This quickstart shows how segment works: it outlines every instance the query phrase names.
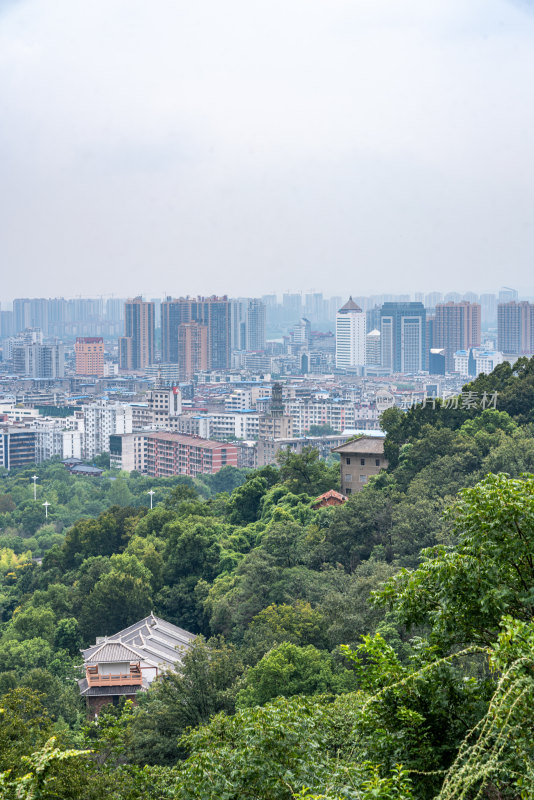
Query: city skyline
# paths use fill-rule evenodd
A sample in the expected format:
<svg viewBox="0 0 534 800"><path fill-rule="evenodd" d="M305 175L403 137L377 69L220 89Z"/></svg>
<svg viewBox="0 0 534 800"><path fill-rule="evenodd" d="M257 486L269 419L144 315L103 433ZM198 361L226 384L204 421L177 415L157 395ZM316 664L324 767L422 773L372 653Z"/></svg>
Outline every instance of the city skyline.
<svg viewBox="0 0 534 800"><path fill-rule="evenodd" d="M472 285L468 288L464 289L455 285L447 288L425 287L416 286L413 290L406 289L397 291L389 286L380 290L373 286L371 291L365 292L357 291L358 287L346 289L336 287L332 289L331 280L327 291L312 287L294 289L278 288L254 293L243 291L236 294L223 289L219 294L215 291L200 292L194 290L190 291L160 292L153 290L132 290L115 293L90 292L83 294L70 295L64 292L37 294L23 292L10 296L1 289L0 300L0 310L6 310L6 305L12 306L14 300L41 300L90 301L115 302L123 304L129 296L141 297L145 300L157 300L162 302L171 299L197 300L199 298L207 299L211 297L222 296L231 299L259 299L276 296L276 303L282 303L284 295L301 296L304 303L306 295L314 293L320 294L326 299L341 298L342 304L350 297L360 297L407 296L412 297L438 295L444 298L448 295L457 295L462 298L466 295L474 294L478 297L485 295L494 295L498 298L500 292L504 290L516 292L519 299L534 299L534 283L529 289L516 284L512 286L501 285L493 288L477 288Z"/></svg>

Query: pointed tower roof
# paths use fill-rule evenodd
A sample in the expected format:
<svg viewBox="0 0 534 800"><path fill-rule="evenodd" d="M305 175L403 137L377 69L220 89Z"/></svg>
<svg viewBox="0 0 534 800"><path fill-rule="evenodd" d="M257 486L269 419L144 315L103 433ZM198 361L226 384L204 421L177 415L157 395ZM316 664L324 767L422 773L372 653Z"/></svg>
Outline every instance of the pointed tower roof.
<svg viewBox="0 0 534 800"><path fill-rule="evenodd" d="M354 311L361 312L362 310L353 300L351 295L349 299L346 304L339 309L339 312L343 312Z"/></svg>

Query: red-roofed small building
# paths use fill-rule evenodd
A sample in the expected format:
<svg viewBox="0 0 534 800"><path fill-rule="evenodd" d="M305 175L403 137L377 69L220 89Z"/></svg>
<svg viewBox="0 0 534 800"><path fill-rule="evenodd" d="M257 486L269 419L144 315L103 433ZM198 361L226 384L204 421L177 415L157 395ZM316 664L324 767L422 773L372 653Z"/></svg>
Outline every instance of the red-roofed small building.
<svg viewBox="0 0 534 800"><path fill-rule="evenodd" d="M343 505L349 499L346 496L334 490L327 491L329 492L324 493L315 499L312 504L312 508L316 510L322 507L337 506Z"/></svg>

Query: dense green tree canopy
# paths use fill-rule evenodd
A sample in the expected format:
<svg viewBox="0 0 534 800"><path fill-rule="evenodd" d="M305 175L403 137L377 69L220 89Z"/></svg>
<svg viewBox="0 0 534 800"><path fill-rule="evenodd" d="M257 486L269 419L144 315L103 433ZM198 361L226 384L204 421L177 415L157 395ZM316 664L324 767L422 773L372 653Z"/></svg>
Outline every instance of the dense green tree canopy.
<svg viewBox="0 0 534 800"><path fill-rule="evenodd" d="M281 453L279 464L250 472L228 467L213 477L157 479L106 472L101 479L75 478L56 462L38 466L38 500L33 500L32 468L0 476L0 795L10 800L30 797L131 800L248 798L275 800L461 800L521 800L534 796L534 732L530 714L534 698L534 360L520 359L472 382L465 390L498 397L495 408L475 409L452 403L388 410L383 416L389 466L340 507L313 509L315 496L338 485L340 467L320 460L315 450ZM78 689L80 648L135 621L152 611L200 636L175 670L162 673L134 706L123 701L102 710L97 721L88 723ZM48 522L43 517L44 496L51 504ZM153 510L148 509L148 489L155 490Z"/></svg>

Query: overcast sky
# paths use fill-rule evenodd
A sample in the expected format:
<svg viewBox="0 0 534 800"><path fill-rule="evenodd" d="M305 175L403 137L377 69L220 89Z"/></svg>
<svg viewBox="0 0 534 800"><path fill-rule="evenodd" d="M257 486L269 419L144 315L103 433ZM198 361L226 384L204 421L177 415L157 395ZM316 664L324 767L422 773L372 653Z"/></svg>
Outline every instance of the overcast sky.
<svg viewBox="0 0 534 800"><path fill-rule="evenodd" d="M334 295L441 290L495 291L504 284L534 295L534 2L527 0L159 0L0 0L0 301L20 296L224 293L245 295L313 289Z"/></svg>

